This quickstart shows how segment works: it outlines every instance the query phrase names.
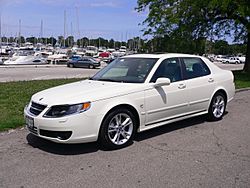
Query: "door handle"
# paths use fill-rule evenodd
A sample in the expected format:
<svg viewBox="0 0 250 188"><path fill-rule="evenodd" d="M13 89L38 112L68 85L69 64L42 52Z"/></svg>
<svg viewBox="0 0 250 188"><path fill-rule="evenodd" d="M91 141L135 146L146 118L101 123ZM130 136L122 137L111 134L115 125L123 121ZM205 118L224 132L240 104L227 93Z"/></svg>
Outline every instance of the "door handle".
<svg viewBox="0 0 250 188"><path fill-rule="evenodd" d="M208 81L210 83L214 82L214 79L213 78L209 78Z"/></svg>
<svg viewBox="0 0 250 188"><path fill-rule="evenodd" d="M178 88L181 89L187 88L186 87L186 85L184 84L179 84Z"/></svg>

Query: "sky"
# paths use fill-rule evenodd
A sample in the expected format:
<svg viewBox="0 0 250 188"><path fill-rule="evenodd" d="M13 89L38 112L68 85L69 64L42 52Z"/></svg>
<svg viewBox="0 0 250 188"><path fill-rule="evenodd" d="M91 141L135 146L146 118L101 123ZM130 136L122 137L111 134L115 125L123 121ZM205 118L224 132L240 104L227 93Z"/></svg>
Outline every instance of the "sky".
<svg viewBox="0 0 250 188"><path fill-rule="evenodd" d="M142 30L144 26L140 25L147 16L147 12L138 13L134 10L137 4L137 0L0 0L0 12L2 23L2 36L18 36L19 30L19 19L21 22L21 35L27 37L27 36L44 37L50 37L52 36L56 38L61 35L64 36L64 13L66 13L66 36L72 35L76 38L83 37L93 38L102 37L108 39L112 38L120 41L124 41L135 36L142 36L143 34ZM43 28L42 32L41 34L41 28Z"/></svg>

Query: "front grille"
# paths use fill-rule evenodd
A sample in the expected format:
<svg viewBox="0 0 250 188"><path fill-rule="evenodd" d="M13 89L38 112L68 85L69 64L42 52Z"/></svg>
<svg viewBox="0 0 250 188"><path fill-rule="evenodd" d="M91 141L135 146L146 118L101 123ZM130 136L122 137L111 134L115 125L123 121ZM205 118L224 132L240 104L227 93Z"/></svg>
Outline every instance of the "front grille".
<svg viewBox="0 0 250 188"><path fill-rule="evenodd" d="M46 105L42 105L34 102L32 102L30 108L29 109L30 113L36 116L40 114L46 107Z"/></svg>

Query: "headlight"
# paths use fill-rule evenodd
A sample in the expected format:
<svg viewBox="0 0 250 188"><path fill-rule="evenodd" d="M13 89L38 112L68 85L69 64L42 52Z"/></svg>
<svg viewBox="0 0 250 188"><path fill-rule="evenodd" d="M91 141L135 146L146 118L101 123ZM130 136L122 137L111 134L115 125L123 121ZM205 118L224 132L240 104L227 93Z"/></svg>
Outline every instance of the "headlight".
<svg viewBox="0 0 250 188"><path fill-rule="evenodd" d="M61 105L53 106L45 113L44 117L55 118L57 118L69 115L83 112L89 109L91 105L91 103L89 102L85 103L70 105Z"/></svg>

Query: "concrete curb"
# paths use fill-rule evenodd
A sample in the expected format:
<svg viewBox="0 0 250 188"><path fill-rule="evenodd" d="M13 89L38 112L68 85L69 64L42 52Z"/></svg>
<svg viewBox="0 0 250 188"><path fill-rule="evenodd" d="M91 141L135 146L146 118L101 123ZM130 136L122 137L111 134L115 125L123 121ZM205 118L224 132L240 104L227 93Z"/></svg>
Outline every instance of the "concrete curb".
<svg viewBox="0 0 250 188"><path fill-rule="evenodd" d="M12 65L0 65L0 68L53 68L60 67L64 67L68 66L66 64L54 65L47 64L45 65L16 65L18 66Z"/></svg>
<svg viewBox="0 0 250 188"><path fill-rule="evenodd" d="M236 89L235 93L236 92L237 93L241 92L248 91L250 90L250 87L246 88Z"/></svg>

